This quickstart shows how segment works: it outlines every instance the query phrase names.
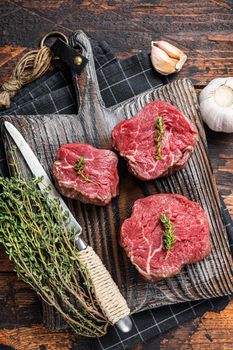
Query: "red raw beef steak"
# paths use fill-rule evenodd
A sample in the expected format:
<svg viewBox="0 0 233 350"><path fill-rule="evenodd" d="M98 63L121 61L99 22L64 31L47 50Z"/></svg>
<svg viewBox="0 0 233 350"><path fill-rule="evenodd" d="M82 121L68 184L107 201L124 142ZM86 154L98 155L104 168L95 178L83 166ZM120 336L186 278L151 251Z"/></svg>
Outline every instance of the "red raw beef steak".
<svg viewBox="0 0 233 350"><path fill-rule="evenodd" d="M211 250L209 225L203 208L197 203L193 202L182 196L177 194L155 194L135 201L131 217L125 220L122 225L120 243L125 250L131 261L142 275L149 281L157 281L178 274L184 265L197 262L209 255ZM165 214L173 226L174 232L175 242L170 250L166 250L164 244L164 237L165 227L161 220L161 214Z"/></svg>
<svg viewBox="0 0 233 350"><path fill-rule="evenodd" d="M176 108L172 105L163 101L156 101L148 104L135 115L131 119L123 121L116 125L112 132L112 141L113 147L127 160L129 171L138 178L144 180L151 180L163 176L169 175L185 166L191 154L192 154L198 138L198 133L193 123ZM159 136L157 124L158 118L162 118L162 129L163 134L160 141L155 141ZM161 157L157 154L160 150Z"/></svg>
<svg viewBox="0 0 233 350"><path fill-rule="evenodd" d="M118 156L110 150L99 149L87 144L75 143L63 145L58 151L52 170L56 186L60 193L64 196L82 201L84 203L89 203L97 205L105 205L109 203L113 197L118 196L118 189L119 179L117 171Z"/></svg>

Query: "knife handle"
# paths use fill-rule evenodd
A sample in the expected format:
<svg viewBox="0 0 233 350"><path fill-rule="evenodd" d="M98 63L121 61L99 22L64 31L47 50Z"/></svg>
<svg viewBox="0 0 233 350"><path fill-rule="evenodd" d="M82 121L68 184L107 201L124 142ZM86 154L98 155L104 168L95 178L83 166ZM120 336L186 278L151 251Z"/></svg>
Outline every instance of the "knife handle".
<svg viewBox="0 0 233 350"><path fill-rule="evenodd" d="M111 324L117 324L120 329L124 332L128 332L131 328L131 322L128 316L130 314L130 310L127 305L126 301L120 292L119 289L113 280L110 274L105 267L99 257L90 246L87 246L86 249L79 251L79 256L80 260L86 267L88 271L93 284L93 288L97 301L100 306L102 311L105 315Z"/></svg>

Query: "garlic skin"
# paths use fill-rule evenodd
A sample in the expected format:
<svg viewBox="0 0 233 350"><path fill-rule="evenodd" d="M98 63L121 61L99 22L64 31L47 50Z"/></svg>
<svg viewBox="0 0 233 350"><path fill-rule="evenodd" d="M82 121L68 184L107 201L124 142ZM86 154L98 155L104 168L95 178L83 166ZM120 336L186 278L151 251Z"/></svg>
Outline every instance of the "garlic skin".
<svg viewBox="0 0 233 350"><path fill-rule="evenodd" d="M217 78L211 81L201 92L199 97L200 107L201 114L204 121L209 127L211 129L217 132L233 133L233 76L228 78Z"/></svg>
<svg viewBox="0 0 233 350"><path fill-rule="evenodd" d="M151 44L151 60L152 64L156 71L157 71L161 74L166 75L174 73L180 71L187 59L187 57L182 51L171 44L165 41L152 41Z"/></svg>

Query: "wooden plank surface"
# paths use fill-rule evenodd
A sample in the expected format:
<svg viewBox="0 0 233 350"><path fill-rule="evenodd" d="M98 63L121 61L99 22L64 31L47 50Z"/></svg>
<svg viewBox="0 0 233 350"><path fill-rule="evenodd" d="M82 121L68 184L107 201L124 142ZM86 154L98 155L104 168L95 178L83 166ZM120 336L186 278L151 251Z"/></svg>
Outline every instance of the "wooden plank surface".
<svg viewBox="0 0 233 350"><path fill-rule="evenodd" d="M65 1L29 1L24 0L6 1L0 0L0 55L1 83L6 78L14 64L15 59L21 55L26 48L37 47L38 38L45 33L53 29L58 29L68 34L71 30L82 29L88 33L92 39L108 41L120 58L126 57L142 49L149 49L151 39L163 38L176 44L187 52L189 59L179 77L191 77L197 88L201 88L214 77L232 75L233 59L232 33L233 23L233 6L231 1L222 0L202 1L147 0L143 1L91 1L87 0L71 2ZM42 319L32 306L34 300L26 297L30 291L25 285L25 297L15 298L12 293L12 303L2 319L0 338L0 344L11 346L15 349L76 349L75 340L65 332L57 334L47 333L43 326L37 323ZM206 349L232 349L233 303L231 302L222 313L208 313L201 319L187 324L159 337L147 345L138 345L137 349ZM218 185L233 216L232 182L233 160L233 135L226 135L207 132L210 154ZM3 285L9 286L9 290L23 287L12 287L18 284L12 280L12 265L1 250L0 255L0 271L3 278ZM4 310L6 298L8 294L7 289L0 289L0 305ZM17 325L11 314L15 312L17 307L24 309L24 313L19 313ZM24 316L26 312L29 318L38 317L29 323L34 325L29 327ZM2 328L15 326L16 329L9 331Z"/></svg>

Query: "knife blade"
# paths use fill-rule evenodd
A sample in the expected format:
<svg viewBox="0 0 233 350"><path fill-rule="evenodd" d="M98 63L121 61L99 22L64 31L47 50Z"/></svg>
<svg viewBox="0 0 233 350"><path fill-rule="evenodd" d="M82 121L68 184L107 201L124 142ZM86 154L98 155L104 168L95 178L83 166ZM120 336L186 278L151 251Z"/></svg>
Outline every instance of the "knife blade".
<svg viewBox="0 0 233 350"><path fill-rule="evenodd" d="M81 236L82 232L82 228L76 220L63 200L61 196L57 191L49 177L36 156L29 145L21 134L14 125L9 122L5 121L4 126L9 134L12 138L30 169L32 173L36 178L41 177L43 178L42 182L38 184L41 191L46 193L49 197L55 198L58 200L63 211L68 213L70 220L68 226L76 229L77 235L75 239L75 243L79 251L88 251L89 247L86 243ZM109 284L115 292L118 299L120 308L122 308L123 317L118 318L117 322L115 322L116 326L123 332L125 333L129 332L132 328L132 321L128 315L130 311L127 306L126 302L120 293L117 286L116 286L109 273L98 257L96 261L99 265L99 267L102 271L104 278ZM107 304L110 302L106 300L105 303L105 308L108 310L112 310L112 306ZM89 264L90 269L92 269L92 265L87 259L87 264ZM47 189L49 185L50 190L48 193ZM92 255L93 254L97 255L93 251ZM95 292L98 292L97 287ZM104 301L102 304L104 305Z"/></svg>
<svg viewBox="0 0 233 350"><path fill-rule="evenodd" d="M58 192L44 169L36 156L24 138L14 125L6 121L4 125L6 129L14 141L19 150L31 171L36 178L43 177L42 183L37 184L42 192L45 192L47 187L49 187L51 191L48 195L59 200L60 205L64 212L68 212L70 220L69 225L71 227L75 227L78 235L81 235L82 231L81 227L76 220L59 193Z"/></svg>

